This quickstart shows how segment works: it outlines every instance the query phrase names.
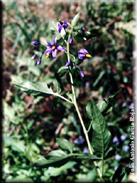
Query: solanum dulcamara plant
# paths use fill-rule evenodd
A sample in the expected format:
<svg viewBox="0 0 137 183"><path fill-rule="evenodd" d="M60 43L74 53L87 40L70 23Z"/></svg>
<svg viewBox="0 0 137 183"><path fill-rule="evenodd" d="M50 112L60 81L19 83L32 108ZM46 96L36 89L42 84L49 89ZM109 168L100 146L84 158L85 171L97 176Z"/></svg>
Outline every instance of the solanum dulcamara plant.
<svg viewBox="0 0 137 183"><path fill-rule="evenodd" d="M51 22L51 30L54 31L55 35L52 42L47 42L43 46L39 41L35 40L31 43L35 47L33 48L42 47L41 56L37 59L36 63L36 67L41 64L42 60L44 56L48 59L56 59L58 52L63 52L66 56L66 61L64 65L56 72L56 78L58 85L56 93L44 82L40 81L25 81L21 83L13 83L17 86L20 87L22 91L26 92L34 96L48 96L53 95L60 98L69 104L74 106L78 116L85 138L88 148L88 154L74 153L74 144L66 139L62 138L56 138L59 145L60 149L51 151L46 157L42 157L35 162L33 166L40 167L59 167L63 165L69 161L76 161L80 162L80 160L90 161L95 167L97 171L98 179L105 183L105 177L104 164L106 159L111 157L108 156L112 150L110 146L111 138L111 134L108 128L106 123L105 116L110 112L113 99L114 99L115 95L111 96L107 99L103 100L97 104L93 100L89 100L85 108L87 117L90 121L88 129L86 126L82 118L79 108L76 95L76 90L74 81L74 77L80 76L83 80L85 76L83 71L80 66L84 59L92 59L90 52L84 48L80 49L77 54L77 58L70 53L70 47L73 43L75 36L80 35L82 39L86 40L86 33L84 27L78 27L79 18L80 14L79 13L72 19L71 23L67 22L64 20L59 20L59 22ZM61 80L65 73L69 78L69 82L71 86L71 92L64 91ZM38 55L33 55L32 58L33 59ZM90 133L93 136L89 136Z"/></svg>

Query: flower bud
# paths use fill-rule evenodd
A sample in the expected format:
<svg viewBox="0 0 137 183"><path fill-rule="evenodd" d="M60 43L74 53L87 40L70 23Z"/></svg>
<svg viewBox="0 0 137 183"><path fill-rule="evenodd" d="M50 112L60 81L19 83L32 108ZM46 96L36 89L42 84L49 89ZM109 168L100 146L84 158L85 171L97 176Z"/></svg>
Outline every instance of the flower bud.
<svg viewBox="0 0 137 183"><path fill-rule="evenodd" d="M40 65L41 64L41 60L39 58L36 63L36 65Z"/></svg>
<svg viewBox="0 0 137 183"><path fill-rule="evenodd" d="M39 41L36 40L31 43L34 45L39 45Z"/></svg>
<svg viewBox="0 0 137 183"><path fill-rule="evenodd" d="M83 27L81 27L81 31L84 31L86 29Z"/></svg>
<svg viewBox="0 0 137 183"><path fill-rule="evenodd" d="M85 76L83 71L80 71L81 78L82 77L84 77Z"/></svg>
<svg viewBox="0 0 137 183"><path fill-rule="evenodd" d="M35 55L34 55L30 58L33 59L37 56Z"/></svg>
<svg viewBox="0 0 137 183"><path fill-rule="evenodd" d="M69 44L72 44L73 43L73 39L74 38L70 37L69 42Z"/></svg>
<svg viewBox="0 0 137 183"><path fill-rule="evenodd" d="M71 62L66 62L66 65L67 67L71 65Z"/></svg>

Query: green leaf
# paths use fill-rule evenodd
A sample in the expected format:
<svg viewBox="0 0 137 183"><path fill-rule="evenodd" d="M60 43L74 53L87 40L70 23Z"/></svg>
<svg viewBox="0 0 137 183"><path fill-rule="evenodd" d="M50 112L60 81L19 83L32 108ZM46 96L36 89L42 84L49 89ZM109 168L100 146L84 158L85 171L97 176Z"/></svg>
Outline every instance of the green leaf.
<svg viewBox="0 0 137 183"><path fill-rule="evenodd" d="M108 147L110 140L111 134L108 129L107 126L106 121L104 117L98 108L93 100L90 103L90 100L87 104L88 114L91 120L93 130L92 135L92 141L91 143L94 150L97 154L98 155L104 157L104 154ZM90 113L92 114L89 114Z"/></svg>
<svg viewBox="0 0 137 183"><path fill-rule="evenodd" d="M53 30L56 35L57 39L59 40L62 36L61 35L58 31L58 23L53 21L51 21L49 26L51 30Z"/></svg>
<svg viewBox="0 0 137 183"><path fill-rule="evenodd" d="M99 109L102 113L103 115L107 115L108 113L112 111L112 107L116 96L119 92L119 91L115 94L110 96L106 99L99 101L97 105Z"/></svg>
<svg viewBox="0 0 137 183"><path fill-rule="evenodd" d="M34 96L43 96L56 95L57 97L58 93L54 93L52 89L48 87L46 83L44 82L37 82L25 81L19 84L20 83L12 83L21 89L22 91L30 94Z"/></svg>
<svg viewBox="0 0 137 183"><path fill-rule="evenodd" d="M61 77L66 73L68 72L68 67L64 66L62 66L58 71L59 76L61 76Z"/></svg>
<svg viewBox="0 0 137 183"><path fill-rule="evenodd" d="M44 174L47 178L48 177L54 176L54 177L58 176L68 169L73 168L76 163L77 165L77 163L73 161L69 161L71 162L68 162L64 165L60 167L56 168L52 167L49 167L51 168L47 170Z"/></svg>
<svg viewBox="0 0 137 183"><path fill-rule="evenodd" d="M51 151L51 152L46 155L48 156L53 156L62 157L67 155L64 151L60 150L53 150L55 151Z"/></svg>
<svg viewBox="0 0 137 183"><path fill-rule="evenodd" d="M91 160L95 161L98 160L102 160L95 155L89 154L84 155L86 154L82 154L76 155L74 154L72 155L76 157L72 160Z"/></svg>
<svg viewBox="0 0 137 183"><path fill-rule="evenodd" d="M48 160L44 158L41 158L37 160L34 164L34 166L43 167L43 168L54 167L59 167L63 165L69 161L70 157L63 157L65 158L59 157L55 157L57 158L53 158L49 160Z"/></svg>
<svg viewBox="0 0 137 183"><path fill-rule="evenodd" d="M74 18L73 18L71 23L72 27L75 27L79 19L80 15L80 13L76 14Z"/></svg>
<svg viewBox="0 0 137 183"><path fill-rule="evenodd" d="M20 140L12 137L4 137L4 142L7 146L11 146L13 150L17 151L18 152L23 152L24 153L25 152L25 148L26 148L24 144L23 145L23 141Z"/></svg>
<svg viewBox="0 0 137 183"><path fill-rule="evenodd" d="M51 167L59 167L65 164L69 161L74 161L85 160L89 160L93 161L95 160L99 160L101 159L97 157L97 156L89 154L85 155L81 154L68 154L68 155L60 157L58 156L51 156L50 159L47 159L43 157L38 159L34 164L34 166L46 168ZM52 154L50 153L46 155L48 156L46 157L49 157L49 154Z"/></svg>
<svg viewBox="0 0 137 183"><path fill-rule="evenodd" d="M58 138L56 139L60 147L63 149L70 151L71 154L73 151L73 144L68 141L68 140L62 138Z"/></svg>

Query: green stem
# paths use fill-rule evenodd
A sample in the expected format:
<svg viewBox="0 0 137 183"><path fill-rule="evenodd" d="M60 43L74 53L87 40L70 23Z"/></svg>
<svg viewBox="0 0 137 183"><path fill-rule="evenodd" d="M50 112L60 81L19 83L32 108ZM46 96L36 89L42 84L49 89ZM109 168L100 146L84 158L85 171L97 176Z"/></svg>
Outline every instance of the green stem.
<svg viewBox="0 0 137 183"><path fill-rule="evenodd" d="M77 112L79 118L83 129L83 131L85 135L89 150L90 154L94 155L93 154L92 147L91 146L88 135L88 132L85 127L83 120L79 111L78 106L76 101L75 90L74 92L73 80L71 72L70 74L70 78L72 85L73 98L73 102ZM96 168L100 178L103 183L104 181L102 177L102 174L98 166L96 161L94 161L94 164Z"/></svg>
<svg viewBox="0 0 137 183"><path fill-rule="evenodd" d="M69 73L70 77L70 79L72 86L71 84L73 96L72 101L74 105L76 110L81 124L83 129L83 133L84 132L87 143L89 150L90 154L94 155L93 154L93 153L89 139L87 130L86 130L83 120L79 111L78 106L76 101L76 97L73 83L73 78L71 72ZM98 166L96 161L94 161L94 164L96 168L100 178L103 183L104 181L102 177L102 174ZM70 61L69 50L69 43L70 35L71 35L70 33L68 37L67 50L67 54L68 62Z"/></svg>
<svg viewBox="0 0 137 183"><path fill-rule="evenodd" d="M58 94L53 94L56 96L57 96L70 103L74 103L73 102L62 96Z"/></svg>

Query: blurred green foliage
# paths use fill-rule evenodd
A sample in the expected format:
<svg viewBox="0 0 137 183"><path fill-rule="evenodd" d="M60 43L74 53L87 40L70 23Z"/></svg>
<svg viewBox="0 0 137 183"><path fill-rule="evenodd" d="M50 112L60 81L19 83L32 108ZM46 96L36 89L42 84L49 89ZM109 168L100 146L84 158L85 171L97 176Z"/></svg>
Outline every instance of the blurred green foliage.
<svg viewBox="0 0 137 183"><path fill-rule="evenodd" d="M76 13L80 12L80 26L86 28L85 36L86 40L82 40L79 34L71 47L70 52L76 56L79 49L84 47L92 54L93 58L84 61L81 65L85 74L85 78L80 83L80 87L76 88L80 111L87 127L90 122L88 118L85 114L85 106L88 100L93 98L96 102L100 102L119 91L115 98L113 108L105 117L108 122L108 126L113 136L118 138L118 142L112 144L112 155L113 159L107 159L105 163L106 180L112 177L117 167L122 166L125 173L123 180L132 180L129 176L130 170L128 166L130 162L130 150L126 151L124 146L129 146L130 142L130 138L129 107L133 100L132 81L133 83L133 44L135 28L133 5L133 1L121 1L114 3L97 2L69 3L64 2L60 3L46 2L36 3L32 1L23 2L19 1L12 1L3 3L3 42L4 46L3 53L4 60L3 65L4 69L3 74L3 114L4 118L3 123L3 181L15 181L19 180L35 182L70 181L100 181L93 166L88 161L82 160L80 167L77 162L71 161L59 168L45 168L41 169L31 166L36 160L49 152L58 148L55 137L64 137L75 144L75 151L83 152L86 147L86 143L75 143L79 136L84 136L80 126L78 118L72 106L59 99L52 96L43 98L36 98L23 93L12 85L12 82L28 80L39 81L45 82L52 87L52 85L55 81L55 72L66 63L66 57L59 52L56 61L43 57L41 65L35 67L35 61L30 58L34 54L34 50L31 44L32 40L38 40L43 44L47 41L52 42L54 37L50 27L51 20L65 19L69 23ZM65 89L69 94L70 89L70 85L64 78ZM122 159L115 160L118 153ZM122 134L127 138L123 141L121 138Z"/></svg>

